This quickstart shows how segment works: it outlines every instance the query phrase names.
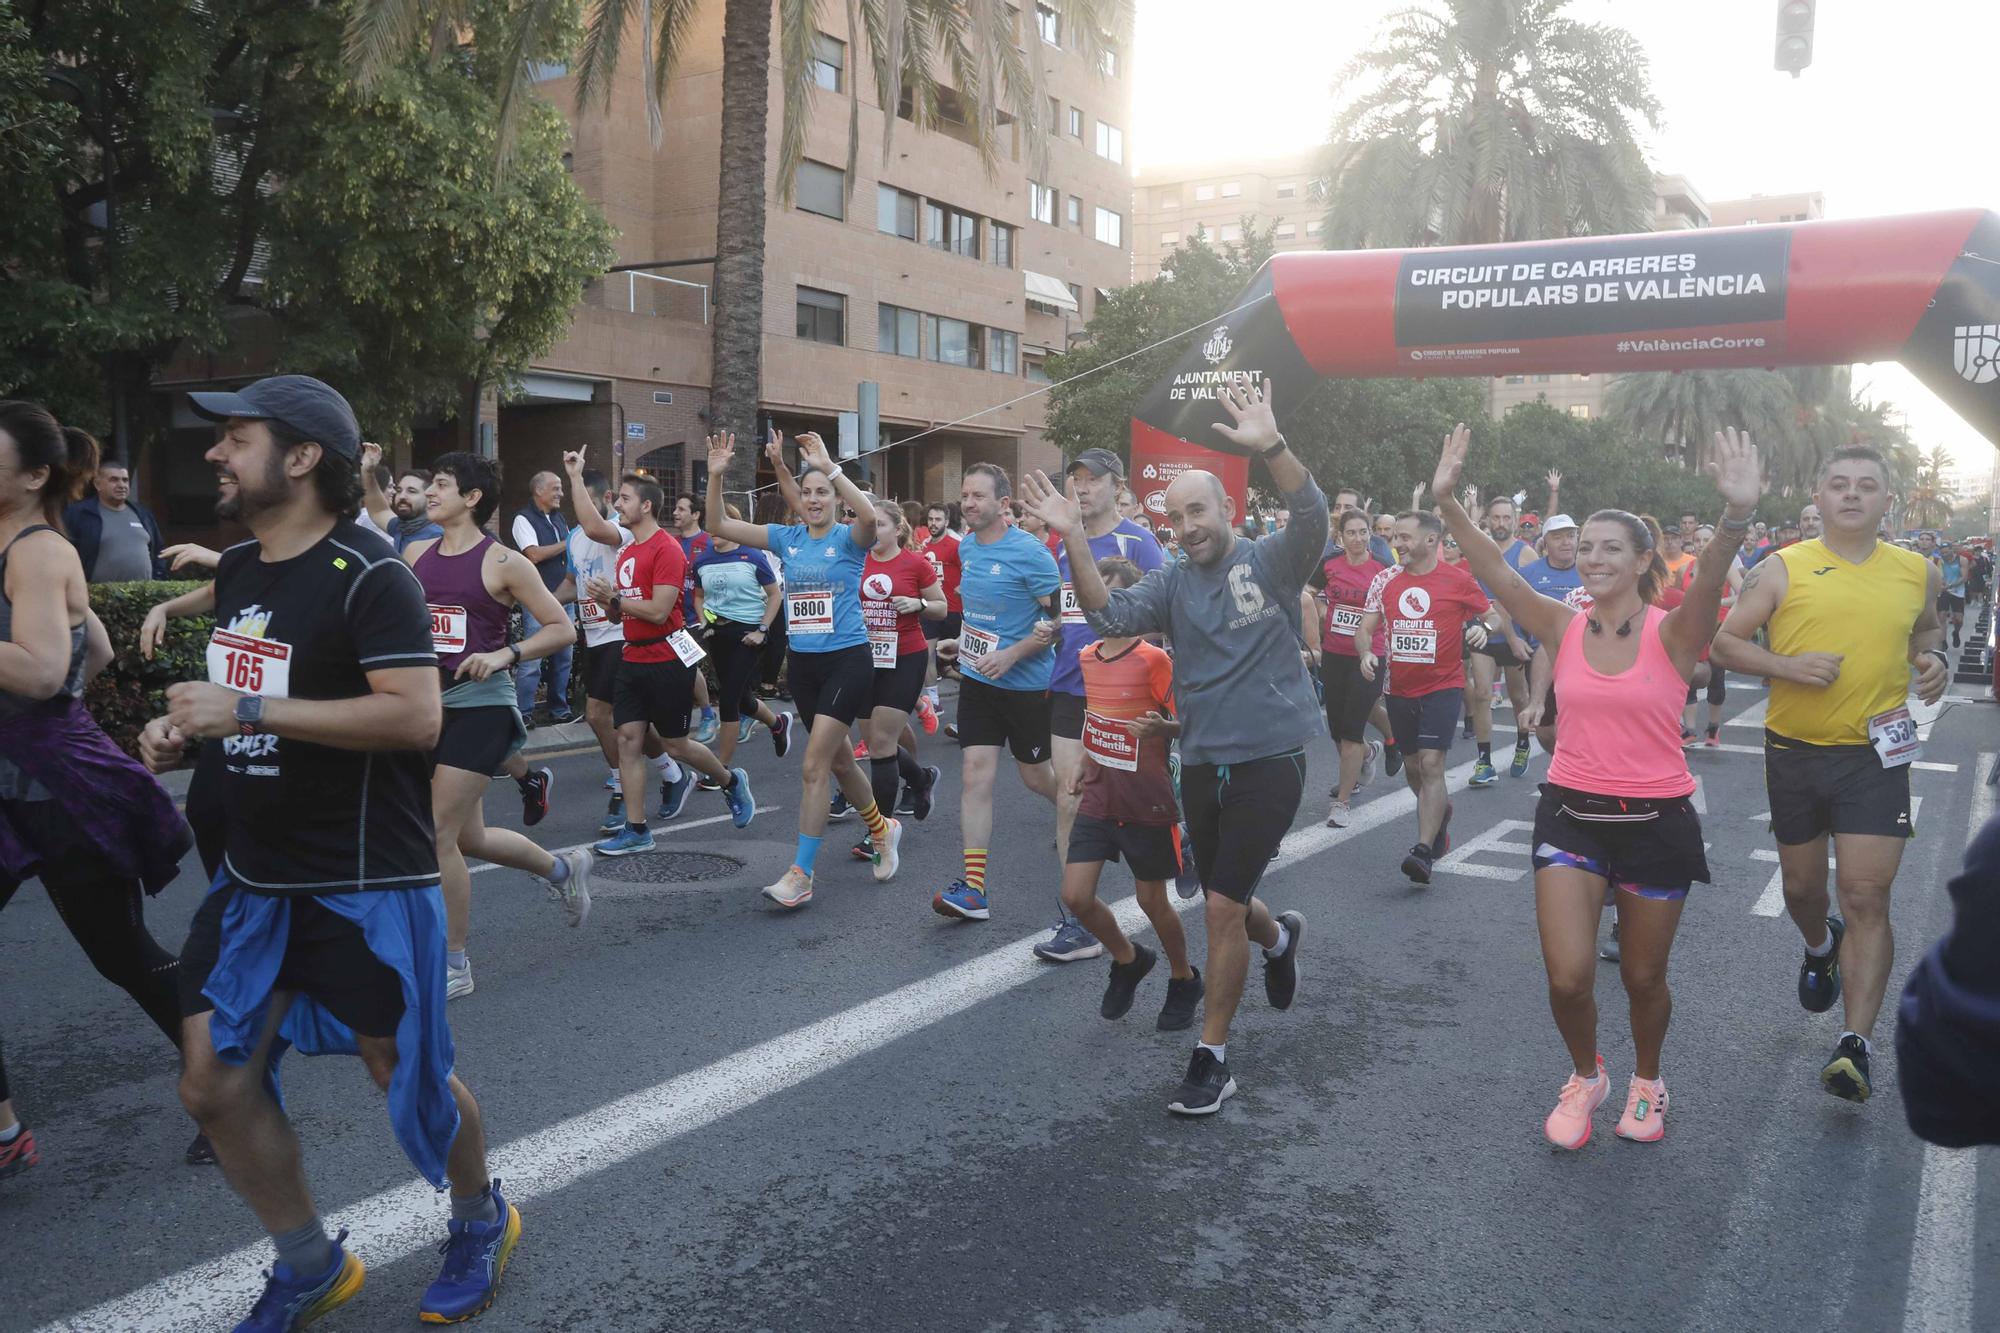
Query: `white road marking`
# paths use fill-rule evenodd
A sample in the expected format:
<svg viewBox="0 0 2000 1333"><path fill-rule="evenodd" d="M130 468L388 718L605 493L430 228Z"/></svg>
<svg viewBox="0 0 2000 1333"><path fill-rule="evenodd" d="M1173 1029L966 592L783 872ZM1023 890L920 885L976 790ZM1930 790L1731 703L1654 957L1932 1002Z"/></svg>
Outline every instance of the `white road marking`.
<svg viewBox="0 0 2000 1333"><path fill-rule="evenodd" d="M1782 869L1773 872L1769 881L1751 909L1754 914L1767 917L1777 917L1783 910ZM1753 860L1776 863L1780 858L1776 849L1754 849L1751 854ZM1924 798L1913 794L1911 801L1911 820L1914 825L1920 812ZM1828 865L1830 870L1836 869L1836 861L1832 840L1829 844ZM1768 820L1770 812L1766 812L1757 819Z"/></svg>
<svg viewBox="0 0 2000 1333"><path fill-rule="evenodd" d="M1912 1238L1903 1327L1906 1333L1969 1333L1974 1326L1972 1306L1975 1276L1977 1158L1975 1149L1953 1150L1926 1143L1919 1185L1916 1222ZM1994 788L1981 780L1975 784L1969 804L1967 841L1968 845L1995 811ZM1986 772L1996 759L1993 751L1980 754L1976 772Z"/></svg>
<svg viewBox="0 0 2000 1333"><path fill-rule="evenodd" d="M1518 881L1527 873L1528 867L1511 868L1472 863L1468 858L1479 853L1501 854L1530 858L1533 853L1533 844L1508 841L1508 835L1523 831L1533 833L1533 821L1504 819L1465 842L1454 845L1451 851L1434 865L1433 871L1491 880Z"/></svg>
<svg viewBox="0 0 2000 1333"><path fill-rule="evenodd" d="M1724 726L1764 728L1768 702L1767 698L1760 698L1750 707L1724 722Z"/></svg>
<svg viewBox="0 0 2000 1333"><path fill-rule="evenodd" d="M1706 815L1708 811L1705 793L1705 779L1699 775L1695 775L1696 786L1690 798L1693 810L1699 815Z"/></svg>
<svg viewBox="0 0 2000 1333"><path fill-rule="evenodd" d="M732 820L734 815L723 814L685 822L674 822L652 827L655 839L677 832L711 825ZM597 839L562 848L550 849L552 855L559 856L571 851L592 849ZM470 868L471 875L506 868L493 863L483 862ZM783 807L758 805L758 816L780 813ZM602 836L606 838L614 835L607 833Z"/></svg>
<svg viewBox="0 0 2000 1333"><path fill-rule="evenodd" d="M1699 752L1756 755L1762 757L1765 747L1730 743L1725 742L1718 745L1697 747ZM1959 772L1959 765L1952 763L1933 762L1918 760L1909 765L1913 770L1949 773Z"/></svg>
<svg viewBox="0 0 2000 1333"><path fill-rule="evenodd" d="M1039 931L909 985L489 1150L489 1170L506 1180L509 1199L518 1204L567 1188L1030 981L1056 972L1029 951L1046 933ZM259 1268L271 1261L269 1242L261 1238L90 1309L45 1325L36 1333L117 1333L122 1330L230 1328L262 1290ZM326 1219L330 1228L352 1227L354 1252L370 1267L388 1265L435 1246L449 1214L443 1196L419 1179L341 1208ZM1415 811L1415 796L1405 787L1357 807L1347 828L1312 827L1287 837L1269 869L1276 871ZM1132 934L1147 928L1135 896L1112 905L1121 928ZM1475 765L1470 761L1447 773L1448 788L1461 789ZM1202 901L1170 898L1184 912Z"/></svg>

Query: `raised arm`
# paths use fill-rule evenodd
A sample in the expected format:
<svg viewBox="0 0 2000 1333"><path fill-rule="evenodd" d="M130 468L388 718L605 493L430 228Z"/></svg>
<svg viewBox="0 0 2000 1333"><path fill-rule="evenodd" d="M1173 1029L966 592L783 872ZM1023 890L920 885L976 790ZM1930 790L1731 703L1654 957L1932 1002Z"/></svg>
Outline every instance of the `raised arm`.
<svg viewBox="0 0 2000 1333"><path fill-rule="evenodd" d="M780 496L791 515L802 515L802 494L796 480L784 458L782 434L773 427L766 448L767 457L771 460Z"/></svg>
<svg viewBox="0 0 2000 1333"><path fill-rule="evenodd" d="M1125 638L1166 632L1167 587L1176 567L1166 564L1147 573L1137 586L1112 592L1103 581L1088 544L1077 505L1056 488L1044 472L1035 469L1021 478L1021 501L1063 539L1071 571L1071 584L1088 623L1104 638Z"/></svg>
<svg viewBox="0 0 2000 1333"><path fill-rule="evenodd" d="M768 535L765 526L728 517L723 491L725 477L735 450L734 433L725 432L707 437L708 457L708 474L706 500L704 507L704 528L713 536L757 549L769 549ZM663 611L659 621L666 619Z"/></svg>
<svg viewBox="0 0 2000 1333"><path fill-rule="evenodd" d="M365 441L362 445L360 468L364 491L363 504L371 520L387 535L396 532L396 517L387 496L381 489L375 471L381 460L382 450L379 444Z"/></svg>
<svg viewBox="0 0 2000 1333"><path fill-rule="evenodd" d="M1271 383L1267 381L1244 389L1232 385L1224 390L1219 400L1234 424L1215 423L1216 431L1244 451L1263 457L1292 517L1286 529L1258 540L1274 563L1273 571L1283 583L1302 586L1321 562L1329 531L1329 503L1308 469L1287 446L1275 420Z"/></svg>
<svg viewBox="0 0 2000 1333"><path fill-rule="evenodd" d="M1475 522L1453 494L1469 450L1470 430L1460 422L1444 442L1432 485L1440 515L1457 542L1473 574L1490 589L1511 616L1535 638L1547 642L1559 641L1575 610L1533 590L1505 558L1503 552Z"/></svg>
<svg viewBox="0 0 2000 1333"><path fill-rule="evenodd" d="M815 432L806 432L797 437L803 462L810 468L821 471L829 476L838 498L853 510L855 516L850 526L851 539L856 546L864 550L871 548L875 540L875 510L869 496L844 474L839 465L831 456L823 440Z"/></svg>
<svg viewBox="0 0 2000 1333"><path fill-rule="evenodd" d="M1701 651L1714 637L1717 618L1733 561L1747 532L1763 489L1760 456L1747 433L1741 435L1733 428L1715 433L1708 470L1724 503L1723 514L1715 529L1715 535L1698 558L1683 603L1668 614L1661 627L1662 641L1683 671L1691 673Z"/></svg>
<svg viewBox="0 0 2000 1333"><path fill-rule="evenodd" d="M604 517L602 513L591 500L583 480L585 464L585 449L563 453L563 465L569 480L569 489L578 526L592 542L615 549L621 544L617 527Z"/></svg>

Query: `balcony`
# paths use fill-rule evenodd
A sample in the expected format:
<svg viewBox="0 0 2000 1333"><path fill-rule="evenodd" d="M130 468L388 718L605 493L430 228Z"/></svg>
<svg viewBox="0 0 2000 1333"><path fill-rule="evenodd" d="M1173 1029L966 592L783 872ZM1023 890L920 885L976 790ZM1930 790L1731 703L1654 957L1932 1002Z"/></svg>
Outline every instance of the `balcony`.
<svg viewBox="0 0 2000 1333"><path fill-rule="evenodd" d="M633 270L608 273L586 285L581 304L644 317L704 324L708 322L711 309L709 284Z"/></svg>

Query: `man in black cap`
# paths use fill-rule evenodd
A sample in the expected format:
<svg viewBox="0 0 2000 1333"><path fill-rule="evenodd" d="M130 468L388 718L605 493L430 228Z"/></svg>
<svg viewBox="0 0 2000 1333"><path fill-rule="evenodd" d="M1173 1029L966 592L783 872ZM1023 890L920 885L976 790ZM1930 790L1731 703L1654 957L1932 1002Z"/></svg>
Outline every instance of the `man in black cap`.
<svg viewBox="0 0 2000 1333"><path fill-rule="evenodd" d="M1058 540L1054 548L1062 580L1059 640L1051 684L1052 757L1056 779L1058 860L1064 861L1080 800L1070 789L1082 765L1085 688L1078 654L1101 637L1086 623L1073 592L1067 550ZM1083 527L1094 561L1116 556L1133 561L1143 574L1165 563L1158 542L1145 526L1119 515L1118 494L1125 480L1125 466L1116 454L1102 447L1084 450L1067 467L1068 486L1081 511ZM1035 945L1035 955L1050 961L1065 962L1100 957L1104 948L1059 904L1059 918L1051 938Z"/></svg>
<svg viewBox="0 0 2000 1333"><path fill-rule="evenodd" d="M429 752L438 739L443 709L430 617L418 579L387 545L353 521L361 494L359 428L345 399L318 379L283 375L231 392L191 394L194 410L224 427L205 457L237 490L217 514L242 520L254 538L223 553L214 583L215 630L207 649L208 679L170 686L167 712L141 733L141 756L154 772L180 765L192 744L219 745L225 842L220 872L193 918L179 968L184 1045L181 1099L208 1135L229 1181L272 1237L278 1258L245 1328L278 1330L305 1324L350 1299L363 1283L362 1262L326 1232L305 1179L300 1141L277 1096L277 1061L289 1045L307 1054L358 1054L386 1096L393 1131L410 1159L434 1186L452 1191L444 1265L420 1306L425 1322L459 1322L489 1305L520 1232L520 1219L487 1172L480 1109L453 1071L454 1046L445 1015L444 911L431 813Z"/></svg>

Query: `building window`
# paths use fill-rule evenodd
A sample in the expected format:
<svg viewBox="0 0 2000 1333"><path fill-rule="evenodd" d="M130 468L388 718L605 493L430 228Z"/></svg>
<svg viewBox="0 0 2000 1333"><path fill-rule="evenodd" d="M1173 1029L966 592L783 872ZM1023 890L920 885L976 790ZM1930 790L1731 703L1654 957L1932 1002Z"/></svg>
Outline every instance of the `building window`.
<svg viewBox="0 0 2000 1333"><path fill-rule="evenodd" d="M924 358L944 364L978 369L981 364L981 340L975 336L975 327L967 321L939 316L924 315Z"/></svg>
<svg viewBox="0 0 2000 1333"><path fill-rule="evenodd" d="M812 74L815 83L821 88L837 93L844 91L844 72L845 44L821 32L815 32L813 40Z"/></svg>
<svg viewBox="0 0 2000 1333"><path fill-rule="evenodd" d="M1177 210L1180 206L1180 200L1177 193L1169 193L1158 199L1158 205L1163 210Z"/></svg>
<svg viewBox="0 0 2000 1333"><path fill-rule="evenodd" d="M878 185L878 231L914 241L917 236L918 197L889 185Z"/></svg>
<svg viewBox="0 0 2000 1333"><path fill-rule="evenodd" d="M845 345L845 297L837 293L801 286L796 289L797 336L801 339L836 345Z"/></svg>
<svg viewBox="0 0 2000 1333"><path fill-rule="evenodd" d="M1533 377L1533 382L1540 384L1550 382L1551 376L1547 374L1540 374Z"/></svg>
<svg viewBox="0 0 2000 1333"><path fill-rule="evenodd" d="M1052 379L1040 358L1026 358L1023 363L1025 376L1028 380L1038 383L1051 383Z"/></svg>
<svg viewBox="0 0 2000 1333"><path fill-rule="evenodd" d="M1061 42L1061 20L1055 9L1046 3L1038 1L1035 7L1037 29L1042 40L1048 44L1060 46Z"/></svg>
<svg viewBox="0 0 2000 1333"><path fill-rule="evenodd" d="M1019 374L1019 335L1012 331L988 329L987 369L1001 374L1014 375Z"/></svg>
<svg viewBox="0 0 2000 1333"><path fill-rule="evenodd" d="M973 258L979 258L979 217L955 208L931 201L925 204L925 243L930 247Z"/></svg>
<svg viewBox="0 0 2000 1333"><path fill-rule="evenodd" d="M1095 211L1095 238L1100 242L1115 246L1122 246L1122 215L1099 206Z"/></svg>
<svg viewBox="0 0 2000 1333"><path fill-rule="evenodd" d="M530 79L536 82L548 81L565 77L568 72L568 64L559 62L532 62L529 66Z"/></svg>
<svg viewBox="0 0 2000 1333"><path fill-rule="evenodd" d="M810 160L800 161L795 182L795 199L799 209L836 219L844 219L845 182L843 170Z"/></svg>
<svg viewBox="0 0 2000 1333"><path fill-rule="evenodd" d="M1221 195L1225 198L1232 198L1239 197L1241 193L1240 183L1231 182L1221 185Z"/></svg>
<svg viewBox="0 0 2000 1333"><path fill-rule="evenodd" d="M1102 73L1105 77L1114 79L1119 77L1120 61L1119 53L1116 48L1107 44L1102 53L1101 66Z"/></svg>
<svg viewBox="0 0 2000 1333"><path fill-rule="evenodd" d="M989 254L994 265L1009 269L1013 268L1016 229L1009 225L995 221L989 223Z"/></svg>
<svg viewBox="0 0 2000 1333"><path fill-rule="evenodd" d="M1571 404L1567 410L1573 418L1582 419L1589 419L1590 411L1588 404Z"/></svg>
<svg viewBox="0 0 2000 1333"><path fill-rule="evenodd" d="M1122 131L1113 125L1100 121L1096 124L1097 154L1114 163L1122 163Z"/></svg>
<svg viewBox="0 0 2000 1333"><path fill-rule="evenodd" d="M1294 182L1285 182L1277 185L1275 189L1275 197L1283 199L1295 198L1296 186Z"/></svg>
<svg viewBox="0 0 2000 1333"><path fill-rule="evenodd" d="M1226 243L1237 243L1243 240L1243 227L1239 224L1228 224L1220 228L1220 239Z"/></svg>
<svg viewBox="0 0 2000 1333"><path fill-rule="evenodd" d="M1082 202L1080 197L1072 195L1067 198L1066 209L1066 221L1069 226L1081 228Z"/></svg>
<svg viewBox="0 0 2000 1333"><path fill-rule="evenodd" d="M1077 304L1079 318L1083 318L1085 309L1083 289L1080 284L1072 283L1067 284L1072 299Z"/></svg>
<svg viewBox="0 0 2000 1333"><path fill-rule="evenodd" d="M1030 216L1034 220L1053 225L1055 219L1055 204L1057 193L1053 188L1036 183L1031 180L1029 184L1030 194Z"/></svg>
<svg viewBox="0 0 2000 1333"><path fill-rule="evenodd" d="M1048 99L1048 124L1052 133L1060 123L1061 117L1061 105L1059 99L1051 95Z"/></svg>
<svg viewBox="0 0 2000 1333"><path fill-rule="evenodd" d="M885 353L915 358L920 355L920 317L918 312L883 303L878 306L878 350Z"/></svg>
<svg viewBox="0 0 2000 1333"><path fill-rule="evenodd" d="M1296 225L1288 223L1282 223L1277 226L1275 233L1275 238L1280 241L1286 241L1296 239Z"/></svg>
<svg viewBox="0 0 2000 1333"><path fill-rule="evenodd" d="M1323 224L1322 220L1315 219L1307 221L1305 228L1307 236L1314 236L1320 234Z"/></svg>
<svg viewBox="0 0 2000 1333"><path fill-rule="evenodd" d="M1080 141L1083 137L1084 123L1083 111L1077 107L1073 106L1068 109L1067 130L1069 136Z"/></svg>
<svg viewBox="0 0 2000 1333"><path fill-rule="evenodd" d="M1161 244L1165 246L1173 246L1178 244L1180 240L1180 233L1177 231L1166 231L1161 233Z"/></svg>
<svg viewBox="0 0 2000 1333"><path fill-rule="evenodd" d="M1195 198L1197 202L1212 201L1215 197L1215 187L1211 185L1197 185L1195 189Z"/></svg>

